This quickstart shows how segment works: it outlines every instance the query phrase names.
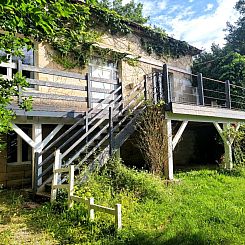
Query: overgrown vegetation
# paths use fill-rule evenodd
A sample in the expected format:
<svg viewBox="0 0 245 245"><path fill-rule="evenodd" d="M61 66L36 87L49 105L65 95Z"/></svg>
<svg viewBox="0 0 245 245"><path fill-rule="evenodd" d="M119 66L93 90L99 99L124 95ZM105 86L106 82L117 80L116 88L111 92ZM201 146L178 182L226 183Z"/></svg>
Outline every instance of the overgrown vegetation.
<svg viewBox="0 0 245 245"><path fill-rule="evenodd" d="M166 162L166 158L167 154L166 155L167 139L165 133L165 126L166 128L164 117L163 108L161 103L157 104L148 103L145 109L141 115L136 125L136 129L138 133L138 137L136 138L136 142L137 146L143 154L145 161L148 166L148 168L151 172L160 176L164 173L164 166Z"/></svg>
<svg viewBox="0 0 245 245"><path fill-rule="evenodd" d="M85 185L77 187L76 194L85 197L93 196L98 204L112 206L116 203L122 203L123 219L123 230L117 233L113 225L113 217L105 214L96 213L94 222L87 222L87 209L82 205L75 204L74 209L66 210L66 203L60 201L54 205L46 204L39 207L29 208L33 206L24 200L10 194L6 191L0 191L0 213L2 217L0 227L0 236L2 244L45 244L45 242L49 244L128 244L156 245L169 244L243 244L245 240L245 216L244 209L245 193L244 170L229 172L221 172L217 170L202 170L176 174L176 178L182 180L177 184L168 184L158 177L143 171L128 169L119 162L114 162L93 174Z"/></svg>
<svg viewBox="0 0 245 245"><path fill-rule="evenodd" d="M90 58L95 54L105 58L109 57L113 60L121 60L126 57L127 53L119 53L109 49L102 49L94 45L105 32L115 35L125 35L131 32L136 27L147 36L147 40L142 39L142 46L149 53L155 52L159 56L166 55L175 56L189 54L197 50L184 42L168 38L164 31L143 26L147 19L143 17L142 12L143 4L132 1L125 5L123 5L121 0L113 1L112 6L110 2L106 1L98 2L95 0L88 0L84 2L73 0L31 0L2 0L0 6L0 51L5 53L5 56L0 56L0 61L8 61L10 57L24 57L24 49L28 50L34 47L34 42L49 44L55 52L50 55L54 61L66 68L82 67L87 64ZM11 103L11 95L19 95L17 87L25 87L28 83L22 83L24 77L20 78L21 74L18 74L18 79L15 79L13 83L5 79L1 78L1 84L5 84L0 95L1 110L0 133L6 133L11 125L10 122L13 118L14 114L5 108ZM21 104L21 108L30 109L30 104L26 98Z"/></svg>

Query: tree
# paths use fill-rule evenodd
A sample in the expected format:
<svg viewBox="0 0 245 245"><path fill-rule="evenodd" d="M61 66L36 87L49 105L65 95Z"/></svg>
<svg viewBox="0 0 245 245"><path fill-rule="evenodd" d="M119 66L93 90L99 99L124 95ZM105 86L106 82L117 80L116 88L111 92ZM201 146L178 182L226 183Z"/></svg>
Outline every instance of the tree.
<svg viewBox="0 0 245 245"><path fill-rule="evenodd" d="M233 51L240 53L241 55L245 55L245 0L240 0L236 3L235 8L240 14L241 15L237 22L233 25L229 23L228 24L227 29L229 33L226 38L227 41L226 48L228 48Z"/></svg>
<svg viewBox="0 0 245 245"><path fill-rule="evenodd" d="M226 38L227 42L223 48L221 48L217 45L213 44L211 48L211 52L204 52L197 57L194 62L193 69L193 73L201 72L204 76L224 81L229 80L234 84L245 88L245 0L239 0L235 6L236 9L240 12L241 16L235 25L228 24L227 29L229 32ZM238 87L232 86L231 88L231 92L233 96L232 100L235 104L235 108L244 108L245 106L243 99L244 94L244 90ZM210 85L206 82L207 88L211 90L216 90L217 88L212 85ZM211 96L217 96L217 92L216 95L211 93ZM221 92L224 92L224 85L223 87Z"/></svg>
<svg viewBox="0 0 245 245"><path fill-rule="evenodd" d="M125 17L131 21L140 24L144 24L148 21L149 17L144 17L143 14L143 4L141 3L136 3L134 2L136 1L132 0L128 3L124 5L123 4L122 0L115 0L111 1L107 0L102 0L97 3L101 6L112 10L113 10L119 14L120 15Z"/></svg>

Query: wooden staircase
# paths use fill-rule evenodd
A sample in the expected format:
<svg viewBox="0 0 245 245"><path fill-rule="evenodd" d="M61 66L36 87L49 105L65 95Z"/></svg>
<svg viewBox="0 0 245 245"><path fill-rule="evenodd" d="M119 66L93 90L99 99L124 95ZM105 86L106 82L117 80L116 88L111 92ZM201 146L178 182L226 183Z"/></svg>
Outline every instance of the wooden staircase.
<svg viewBox="0 0 245 245"><path fill-rule="evenodd" d="M94 108L87 112L73 125L69 128L61 135L47 146L42 152L35 154L35 188L34 192L37 194L42 194L46 192L50 192L50 186L53 176L53 164L58 161L61 168L66 167L72 164L75 165L75 170L78 170L86 164L91 172L97 165L102 166L117 149L119 149L135 130L135 123L138 117L144 108L144 99L146 99L146 83L141 82L124 98L122 98L121 85L99 104ZM43 161L38 164L38 160L39 156L43 156ZM66 182L65 178L61 179L61 183Z"/></svg>

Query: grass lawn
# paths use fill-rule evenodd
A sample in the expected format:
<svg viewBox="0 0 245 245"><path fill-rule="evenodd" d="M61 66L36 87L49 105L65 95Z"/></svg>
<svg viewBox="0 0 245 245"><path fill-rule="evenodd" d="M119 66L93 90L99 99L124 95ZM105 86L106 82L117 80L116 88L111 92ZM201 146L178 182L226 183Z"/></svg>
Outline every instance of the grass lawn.
<svg viewBox="0 0 245 245"><path fill-rule="evenodd" d="M181 173L174 175L181 182L168 184L159 178L145 172L127 169L122 164L118 163L108 167L101 172L93 175L85 186L77 188L77 194L81 196L94 196L96 203L112 207L115 203L121 203L123 208L123 230L117 233L113 225L113 218L105 214L96 213L96 220L92 223L87 221L87 209L82 205L75 205L73 209L67 210L64 201L60 201L54 205L45 204L37 205L21 197L18 193L4 190L0 191L0 244L138 244L142 245L147 244L238 244L245 244L245 170L228 173L215 170L204 170Z"/></svg>

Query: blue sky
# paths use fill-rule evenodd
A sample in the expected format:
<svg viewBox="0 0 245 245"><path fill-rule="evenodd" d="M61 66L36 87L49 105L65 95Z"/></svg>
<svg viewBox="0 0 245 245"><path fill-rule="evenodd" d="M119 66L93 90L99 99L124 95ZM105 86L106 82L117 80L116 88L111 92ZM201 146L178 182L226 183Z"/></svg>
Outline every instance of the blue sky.
<svg viewBox="0 0 245 245"><path fill-rule="evenodd" d="M235 4L238 0L138 0L135 2L142 2L144 5L144 15L150 16L150 23L153 25L159 26L165 29L170 36L179 39L184 40L199 48L209 50L212 43L214 42L222 46L224 44L224 40L226 24L227 21L233 23L238 19L239 15L234 9ZM124 0L126 4L130 0Z"/></svg>

